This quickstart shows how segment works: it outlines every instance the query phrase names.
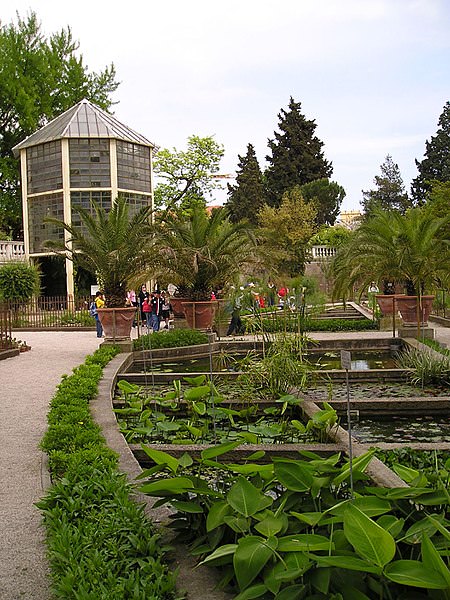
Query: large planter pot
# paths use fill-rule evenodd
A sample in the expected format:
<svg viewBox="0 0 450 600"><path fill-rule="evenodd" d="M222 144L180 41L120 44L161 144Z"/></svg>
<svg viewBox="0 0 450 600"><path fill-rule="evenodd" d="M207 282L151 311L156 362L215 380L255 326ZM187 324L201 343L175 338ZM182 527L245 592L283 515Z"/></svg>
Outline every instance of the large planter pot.
<svg viewBox="0 0 450 600"><path fill-rule="evenodd" d="M170 298L170 302L172 306L173 313L175 317L182 318L184 317L184 313L182 305L183 302L187 302L188 298L176 296L171 296Z"/></svg>
<svg viewBox="0 0 450 600"><path fill-rule="evenodd" d="M375 297L377 301L378 305L383 316L392 315L394 308L394 304L397 305L396 301L399 296L397 295L388 295L376 294Z"/></svg>
<svg viewBox="0 0 450 600"><path fill-rule="evenodd" d="M122 308L106 308L98 309L98 315L103 328L106 342L113 342L125 340L129 340L131 337L131 330L136 311L136 307L124 307Z"/></svg>
<svg viewBox="0 0 450 600"><path fill-rule="evenodd" d="M404 326L417 326L418 322L418 318L417 307L419 300L418 296L414 296L398 295L396 298L396 304L401 315ZM428 319L431 312L433 301L435 297L434 295L425 295L420 298L421 303L419 307L419 314L420 326L425 327L428 325Z"/></svg>
<svg viewBox="0 0 450 600"><path fill-rule="evenodd" d="M204 301L194 302L184 301L182 305L184 313L188 326L193 329L211 330L213 325L218 303L217 301Z"/></svg>

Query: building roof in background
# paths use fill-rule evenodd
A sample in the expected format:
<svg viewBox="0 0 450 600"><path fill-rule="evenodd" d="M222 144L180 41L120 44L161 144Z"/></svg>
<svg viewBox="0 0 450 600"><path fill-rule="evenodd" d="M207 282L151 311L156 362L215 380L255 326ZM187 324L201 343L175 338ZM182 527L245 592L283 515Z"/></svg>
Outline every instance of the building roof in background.
<svg viewBox="0 0 450 600"><path fill-rule="evenodd" d="M154 144L140 134L123 124L114 117L86 99L84 99L51 121L46 125L12 148L16 157L20 150L32 146L65 138L111 138L156 148Z"/></svg>

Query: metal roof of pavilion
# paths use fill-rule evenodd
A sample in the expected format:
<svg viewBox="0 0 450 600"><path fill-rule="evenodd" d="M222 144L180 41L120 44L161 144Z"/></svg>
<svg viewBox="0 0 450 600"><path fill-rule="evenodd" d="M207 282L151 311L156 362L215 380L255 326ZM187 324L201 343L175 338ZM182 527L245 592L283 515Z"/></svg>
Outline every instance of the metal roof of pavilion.
<svg viewBox="0 0 450 600"><path fill-rule="evenodd" d="M66 111L51 121L39 130L29 136L12 149L16 157L21 149L64 138L111 138L147 146L155 147L155 145L140 134L120 122L114 117L86 99L83 100Z"/></svg>

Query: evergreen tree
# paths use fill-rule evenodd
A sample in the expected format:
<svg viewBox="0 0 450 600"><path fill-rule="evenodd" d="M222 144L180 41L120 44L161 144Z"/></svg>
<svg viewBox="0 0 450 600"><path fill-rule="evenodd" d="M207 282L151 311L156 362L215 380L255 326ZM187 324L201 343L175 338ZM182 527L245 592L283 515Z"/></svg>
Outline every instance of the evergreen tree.
<svg viewBox="0 0 450 600"><path fill-rule="evenodd" d="M78 52L79 44L73 40L70 28L64 29L46 38L43 34L35 13L31 12L25 20L18 17L17 24L0 25L0 231L15 238L21 235L21 200L19 184L19 161L13 156L12 147L54 118L84 98L93 101L103 109L109 109L112 103L109 96L118 87L113 64L98 74L88 72L82 57Z"/></svg>
<svg viewBox="0 0 450 600"><path fill-rule="evenodd" d="M341 204L346 194L344 188L335 182L330 182L327 178L322 178L303 185L301 189L303 197L306 201L313 202L317 211L316 221L318 225L334 225L334 224L339 213Z"/></svg>
<svg viewBox="0 0 450 600"><path fill-rule="evenodd" d="M247 149L247 154L243 157L238 155L238 167L236 180L236 184L228 184L228 199L226 205L228 209L231 221L236 223L243 219L247 219L251 223L256 225L258 221L258 212L265 202L265 191L263 181L263 176L252 144L248 144Z"/></svg>
<svg viewBox="0 0 450 600"><path fill-rule="evenodd" d="M384 210L396 210L403 215L412 205L404 186L403 180L398 165L394 163L391 156L387 155L384 162L380 167L381 171L381 176L375 176L374 181L376 188L375 190L363 191L363 199L362 203L365 215L367 216L372 214L376 208Z"/></svg>
<svg viewBox="0 0 450 600"><path fill-rule="evenodd" d="M427 201L432 188L433 181L446 182L450 181L450 101L447 101L440 116L436 135L431 137L431 140L426 142L425 158L420 162L416 159L416 165L420 174L413 181L411 187L412 196L415 202L420 205Z"/></svg>
<svg viewBox="0 0 450 600"><path fill-rule="evenodd" d="M316 127L315 121L306 119L301 112L301 103L296 103L291 96L287 112L283 108L278 115L280 132L274 132L274 139L269 139L268 145L272 155L265 157L269 164L265 174L267 181L269 205L279 206L284 192L293 188L297 185L301 186L317 179L330 177L332 173L332 164L325 159L322 151L323 143L314 134Z"/></svg>

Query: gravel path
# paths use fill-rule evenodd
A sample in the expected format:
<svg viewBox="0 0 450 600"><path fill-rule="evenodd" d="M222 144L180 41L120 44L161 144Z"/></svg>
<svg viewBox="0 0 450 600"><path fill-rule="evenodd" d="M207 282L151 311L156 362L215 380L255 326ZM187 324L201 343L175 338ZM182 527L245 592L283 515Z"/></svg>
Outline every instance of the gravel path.
<svg viewBox="0 0 450 600"><path fill-rule="evenodd" d="M5 600L46 600L50 597L48 573L40 511L34 505L44 494L47 476L43 463L44 455L38 447L46 428L46 419L49 403L63 374L70 374L75 367L84 362L86 356L97 350L98 344L95 332L21 332L12 334L18 339L26 340L32 349L15 357L0 361L0 529L0 599Z"/></svg>

